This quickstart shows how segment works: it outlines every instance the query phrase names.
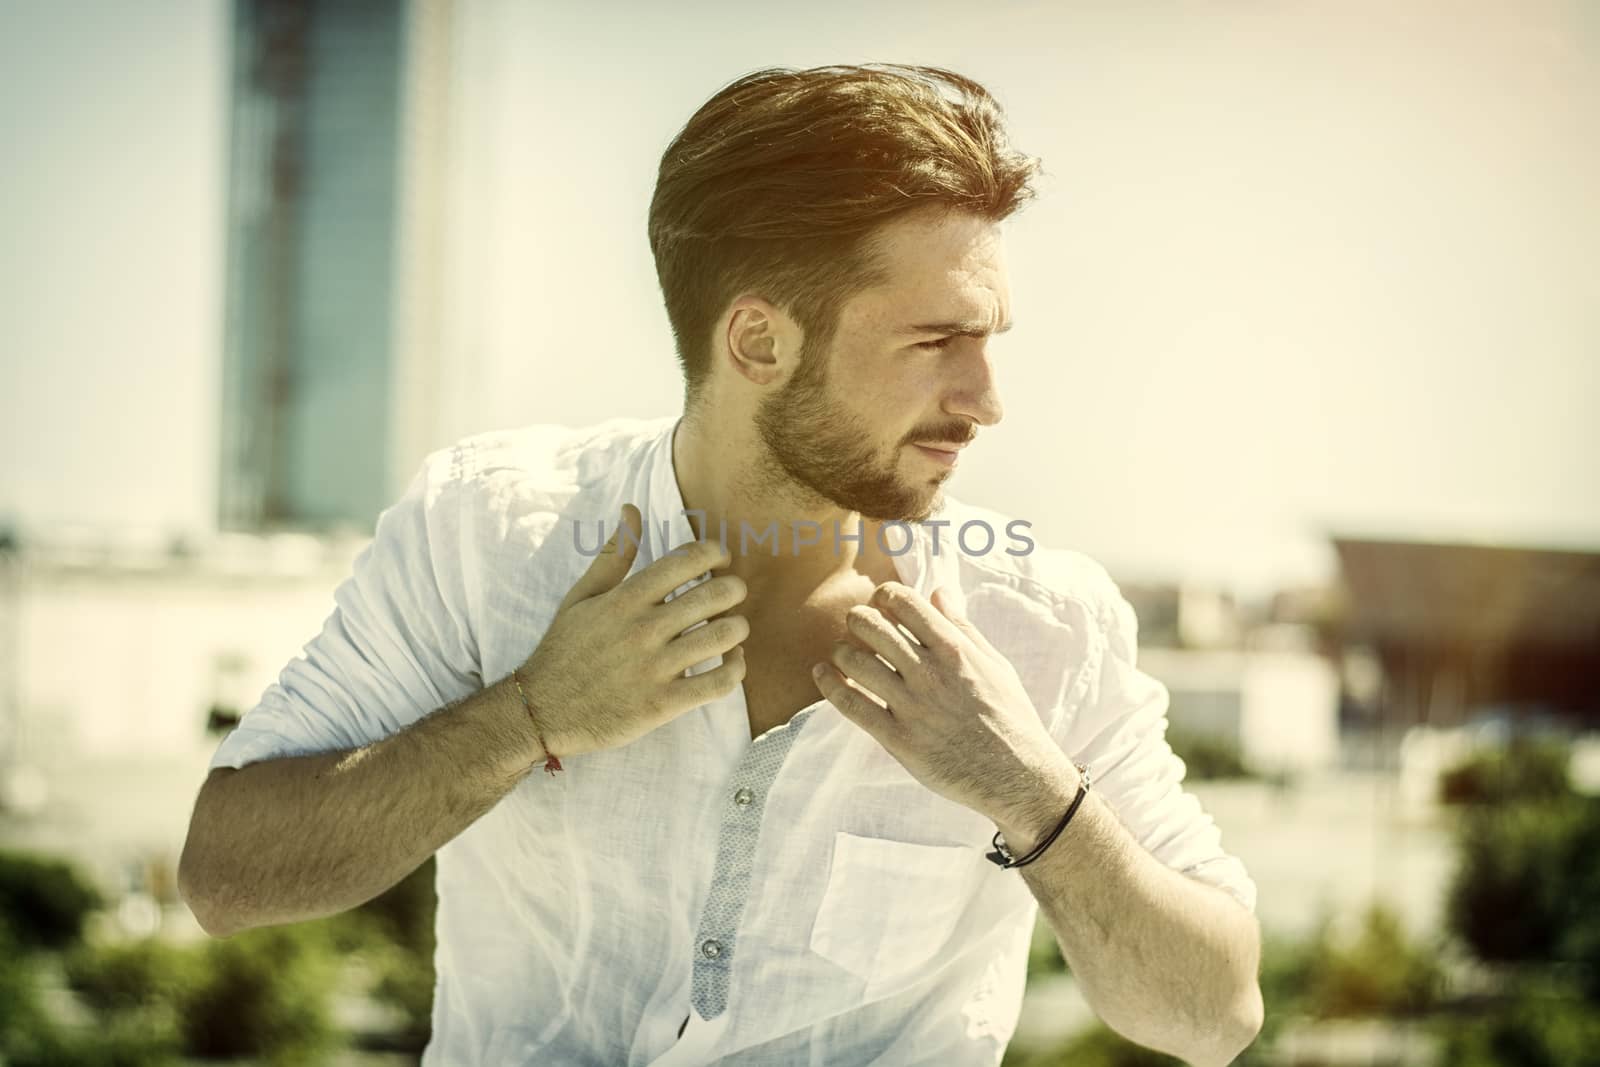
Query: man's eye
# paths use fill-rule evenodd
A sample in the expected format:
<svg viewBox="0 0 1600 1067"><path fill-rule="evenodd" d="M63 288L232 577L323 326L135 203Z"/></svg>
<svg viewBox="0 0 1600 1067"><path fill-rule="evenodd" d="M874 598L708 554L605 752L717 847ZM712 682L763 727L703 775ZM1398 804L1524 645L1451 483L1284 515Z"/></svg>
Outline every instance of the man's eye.
<svg viewBox="0 0 1600 1067"><path fill-rule="evenodd" d="M945 348L956 338L952 335L932 341L919 343L915 347L931 350L937 350Z"/></svg>

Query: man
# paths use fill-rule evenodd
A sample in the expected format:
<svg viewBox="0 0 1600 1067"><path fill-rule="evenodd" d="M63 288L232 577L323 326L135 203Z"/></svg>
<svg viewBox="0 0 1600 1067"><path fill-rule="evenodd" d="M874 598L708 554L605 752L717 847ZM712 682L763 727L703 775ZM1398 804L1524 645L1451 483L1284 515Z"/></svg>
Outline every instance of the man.
<svg viewBox="0 0 1600 1067"><path fill-rule="evenodd" d="M1029 197L1035 163L1006 146L998 110L981 86L943 70L877 65L756 72L724 88L695 115L662 157L649 232L687 386L682 418L480 434L430 456L341 586L328 624L220 747L197 803L179 874L186 899L211 934L331 914L373 898L437 851L438 975L428 1064L997 1064L1016 1024L1032 927L1041 907L1093 1009L1129 1038L1202 1065L1225 1064L1252 1040L1261 1022L1254 884L1181 780L1184 768L1164 741L1166 690L1135 668L1136 619L1103 568L1078 553L1034 548L1015 523L943 496L961 449L1002 417L989 339L1012 323L999 224Z"/></svg>

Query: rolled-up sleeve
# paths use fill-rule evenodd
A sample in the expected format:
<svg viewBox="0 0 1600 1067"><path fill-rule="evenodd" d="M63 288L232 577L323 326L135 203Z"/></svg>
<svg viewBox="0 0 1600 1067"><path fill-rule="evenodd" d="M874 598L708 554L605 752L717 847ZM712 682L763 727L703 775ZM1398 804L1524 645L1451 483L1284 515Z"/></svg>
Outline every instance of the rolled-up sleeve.
<svg viewBox="0 0 1600 1067"><path fill-rule="evenodd" d="M426 458L399 500L379 515L373 539L354 560L351 574L336 588L334 610L316 635L221 743L209 766L235 768L267 759L359 747L387 736L481 687L474 635L466 610L463 522L465 514L461 448L441 449Z"/></svg>
<svg viewBox="0 0 1600 1067"><path fill-rule="evenodd" d="M1152 855L1167 866L1227 892L1254 914L1257 888L1242 862L1223 849L1220 829L1195 796L1182 788L1186 767L1167 742L1169 694L1164 684L1137 668L1137 620L1133 608L1107 577L1108 590L1100 600L1098 638L1087 662L1088 684L1081 688L1077 713L1062 716L1062 736L1057 738L1064 750L1089 768L1093 786L1133 836Z"/></svg>

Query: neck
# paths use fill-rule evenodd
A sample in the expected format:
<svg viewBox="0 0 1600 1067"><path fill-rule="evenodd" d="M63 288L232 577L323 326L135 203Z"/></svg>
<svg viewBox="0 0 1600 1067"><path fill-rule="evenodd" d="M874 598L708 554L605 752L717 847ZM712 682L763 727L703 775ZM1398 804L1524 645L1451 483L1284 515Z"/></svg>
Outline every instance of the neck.
<svg viewBox="0 0 1600 1067"><path fill-rule="evenodd" d="M892 560L876 543L880 523L838 506L791 481L764 462L764 447L752 427L710 426L703 420L687 415L678 423L672 443L672 458L680 493L697 537L715 540L724 536L733 560L726 572L741 576L753 595L764 592L806 599L821 589L866 575L876 582L897 577ZM892 531L885 536L896 546L904 535ZM853 539L858 532L864 535L859 543Z"/></svg>

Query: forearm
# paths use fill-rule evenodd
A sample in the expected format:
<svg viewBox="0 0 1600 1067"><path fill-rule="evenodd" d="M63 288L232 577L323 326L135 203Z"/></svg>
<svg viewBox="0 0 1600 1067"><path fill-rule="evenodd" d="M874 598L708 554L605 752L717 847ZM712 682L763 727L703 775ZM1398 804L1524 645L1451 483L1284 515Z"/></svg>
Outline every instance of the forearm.
<svg viewBox="0 0 1600 1067"><path fill-rule="evenodd" d="M1181 1057L1199 1067L1227 1064L1256 1037L1262 1010L1258 981L1260 934L1253 916L1224 892L1169 869L1140 846L1092 788L1065 830L1034 862L1017 869L1038 901L1089 1004L1107 1025L1134 1042ZM1029 802L995 820L1013 853L1021 856L1053 828L1077 792L1078 774L1064 758L1039 769Z"/></svg>
<svg viewBox="0 0 1600 1067"><path fill-rule="evenodd" d="M256 926L304 920L337 913L365 902L397 882L501 800L542 756L536 734L514 687L507 678L376 743L351 750L263 761L210 777L197 799L179 870L180 891L205 928L218 937Z"/></svg>

